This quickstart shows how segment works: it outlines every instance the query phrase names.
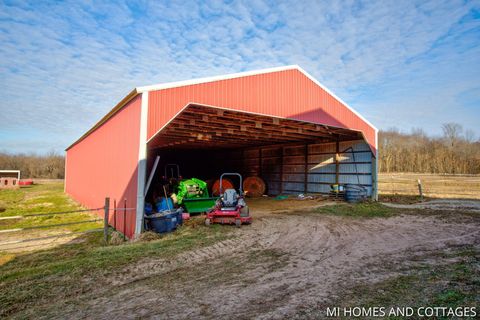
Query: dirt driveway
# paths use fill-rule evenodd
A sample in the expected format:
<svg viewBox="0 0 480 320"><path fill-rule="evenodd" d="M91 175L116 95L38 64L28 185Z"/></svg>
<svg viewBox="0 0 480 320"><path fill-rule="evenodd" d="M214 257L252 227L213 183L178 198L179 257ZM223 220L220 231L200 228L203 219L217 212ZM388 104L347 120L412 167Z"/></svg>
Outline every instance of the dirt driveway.
<svg viewBox="0 0 480 320"><path fill-rule="evenodd" d="M108 319L117 318L139 318L199 319L238 318L279 319L295 317L308 318L317 315L351 285L376 282L401 272L401 266L414 264L416 256L461 245L480 246L480 221L477 216L463 219L424 214L407 214L386 218L357 219L322 215L308 211L298 212L302 209L301 204L296 207L296 213L286 213L281 208L274 212L266 212L259 204L253 224L234 231L232 238L203 249L183 254L171 261L147 259L107 276L110 289L107 295L80 300L75 306L66 307L61 315L68 318L91 317Z"/></svg>

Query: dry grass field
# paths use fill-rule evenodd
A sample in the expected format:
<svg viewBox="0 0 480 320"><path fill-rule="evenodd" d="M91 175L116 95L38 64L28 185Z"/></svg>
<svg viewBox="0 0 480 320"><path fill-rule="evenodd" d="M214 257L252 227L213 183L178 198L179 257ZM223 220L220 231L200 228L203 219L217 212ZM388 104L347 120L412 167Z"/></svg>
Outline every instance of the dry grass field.
<svg viewBox="0 0 480 320"><path fill-rule="evenodd" d="M429 198L470 199L480 199L480 175L449 175L431 174L409 173L379 173L379 191L380 195L390 195L394 194L405 195L418 195L418 178L421 182L424 195Z"/></svg>

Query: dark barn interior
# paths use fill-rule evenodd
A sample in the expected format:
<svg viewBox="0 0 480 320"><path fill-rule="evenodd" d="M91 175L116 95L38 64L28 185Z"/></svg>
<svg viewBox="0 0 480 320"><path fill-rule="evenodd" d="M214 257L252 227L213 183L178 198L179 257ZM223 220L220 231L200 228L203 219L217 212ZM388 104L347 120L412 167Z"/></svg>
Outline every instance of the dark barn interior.
<svg viewBox="0 0 480 320"><path fill-rule="evenodd" d="M160 161L155 174L155 181L165 174L164 169L166 164L179 164L181 175L185 178L195 177L203 180L216 179L224 172L237 172L245 176L259 176L265 181L268 195L299 193L329 193L331 184L338 183L343 184L347 183L364 185L371 195L373 185L372 174L373 157L370 148L359 132L300 121L285 119L196 105L191 105L178 115L148 142L148 174L152 169L156 156L160 156Z"/></svg>

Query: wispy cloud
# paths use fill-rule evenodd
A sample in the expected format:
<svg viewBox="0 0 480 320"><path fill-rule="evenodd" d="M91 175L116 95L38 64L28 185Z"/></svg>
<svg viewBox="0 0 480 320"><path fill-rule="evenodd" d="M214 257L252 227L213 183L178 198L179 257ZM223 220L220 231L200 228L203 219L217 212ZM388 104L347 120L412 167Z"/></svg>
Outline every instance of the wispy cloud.
<svg viewBox="0 0 480 320"><path fill-rule="evenodd" d="M89 2L68 1L60 3L29 2L0 4L0 124L0 150L45 152L52 149L60 151L83 133L135 86L290 64L299 64L381 128L393 126L407 130L412 126L425 128L428 132L437 133L442 122L457 121L477 131L480 94L480 8L478 2L446 1L319 2L236 1L186 2L133 1Z"/></svg>

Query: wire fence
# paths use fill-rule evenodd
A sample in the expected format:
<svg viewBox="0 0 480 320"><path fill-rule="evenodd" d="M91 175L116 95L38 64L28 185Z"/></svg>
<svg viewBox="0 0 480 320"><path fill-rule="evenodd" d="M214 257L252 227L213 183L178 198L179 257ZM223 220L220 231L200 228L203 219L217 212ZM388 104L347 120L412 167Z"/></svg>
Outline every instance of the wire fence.
<svg viewBox="0 0 480 320"><path fill-rule="evenodd" d="M0 230L0 235L6 235L11 237L5 241L0 241L0 251L8 251L24 249L39 246L44 246L46 241L50 240L54 241L61 238L70 237L74 237L103 231L104 235L104 243L108 245L109 239L109 229L112 228L123 233L124 240L126 240L127 226L127 212L132 211L137 209L127 207L127 202L125 198L123 208L117 208L116 200L112 209L110 206L110 200L107 196L104 206L99 208L72 210L66 211L50 212L32 213L20 215L0 217L0 220L20 220L38 217L75 214L80 213L95 213L99 218L78 221L50 224L45 224L8 229L4 229ZM89 223L93 223L103 221L103 228L94 228L82 231L65 231L54 235L36 236L24 238L12 236L23 231L30 231L60 228L61 227L79 225ZM122 214L122 218L118 222L118 214ZM123 230L118 230L119 225ZM103 215L98 212L103 212Z"/></svg>
<svg viewBox="0 0 480 320"><path fill-rule="evenodd" d="M13 216L0 217L0 220L19 219L21 219L31 217L47 216L56 215L70 214L72 213L91 212L105 209L103 208L105 207L100 207L102 208L90 209L75 210L67 211L54 212L38 213L21 215Z"/></svg>
<svg viewBox="0 0 480 320"><path fill-rule="evenodd" d="M413 195L422 197L443 198L455 198L480 199L480 176L450 175L409 174L381 174L379 177L379 193L385 195Z"/></svg>

